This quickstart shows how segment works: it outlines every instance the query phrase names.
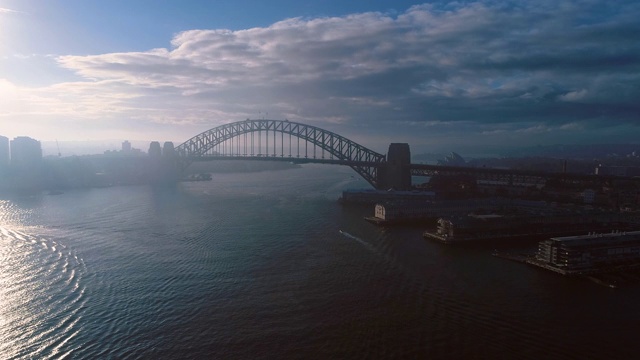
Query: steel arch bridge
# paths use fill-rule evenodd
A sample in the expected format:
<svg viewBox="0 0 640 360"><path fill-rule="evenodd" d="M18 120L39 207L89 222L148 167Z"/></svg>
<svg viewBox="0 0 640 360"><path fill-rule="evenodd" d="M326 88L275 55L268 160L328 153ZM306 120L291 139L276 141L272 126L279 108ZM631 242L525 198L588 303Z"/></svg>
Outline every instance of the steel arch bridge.
<svg viewBox="0 0 640 360"><path fill-rule="evenodd" d="M386 156L369 149L335 133L313 126L285 120L250 120L246 120L222 125L198 134L175 148L182 170L186 169L193 161L209 158L221 158L273 160L285 159L297 162L314 162L347 165L353 169L375 188L379 188L379 170L386 162ZM300 146L300 140L304 141L304 153ZM288 145L289 154L285 154L285 145ZM321 158L317 157L317 149L320 148ZM294 146L297 151L297 155L293 155ZM313 146L311 157L309 145ZM325 153L329 154L329 159L325 159ZM292 137L296 139L296 143L292 143ZM226 147L221 147L225 143Z"/></svg>

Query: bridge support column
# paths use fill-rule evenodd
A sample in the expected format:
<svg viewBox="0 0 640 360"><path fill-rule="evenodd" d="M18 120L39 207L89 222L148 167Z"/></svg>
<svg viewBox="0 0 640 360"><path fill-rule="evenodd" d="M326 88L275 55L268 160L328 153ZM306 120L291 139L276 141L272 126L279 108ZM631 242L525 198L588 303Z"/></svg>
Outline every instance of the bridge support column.
<svg viewBox="0 0 640 360"><path fill-rule="evenodd" d="M377 188L385 190L389 189L402 190L411 190L411 169L410 171L411 159L409 143L393 143L389 145L389 149L387 155L387 162L378 169L378 175Z"/></svg>

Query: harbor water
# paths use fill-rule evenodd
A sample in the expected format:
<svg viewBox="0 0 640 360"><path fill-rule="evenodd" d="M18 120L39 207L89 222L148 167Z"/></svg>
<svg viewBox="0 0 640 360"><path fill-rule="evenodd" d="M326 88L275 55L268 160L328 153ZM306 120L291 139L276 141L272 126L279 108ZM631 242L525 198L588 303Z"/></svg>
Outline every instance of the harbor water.
<svg viewBox="0 0 640 360"><path fill-rule="evenodd" d="M423 227L380 228L363 220L374 208L341 206L337 200L344 189L368 186L350 168L325 165L307 165L287 170L215 175L212 181L181 183L174 187L136 186L70 190L58 195L17 196L0 199L0 359L76 359L395 358L499 358L540 359L635 358L640 350L637 336L640 325L640 287L612 289L491 256L494 246L448 246L422 238ZM536 244L502 245L501 250L526 251Z"/></svg>

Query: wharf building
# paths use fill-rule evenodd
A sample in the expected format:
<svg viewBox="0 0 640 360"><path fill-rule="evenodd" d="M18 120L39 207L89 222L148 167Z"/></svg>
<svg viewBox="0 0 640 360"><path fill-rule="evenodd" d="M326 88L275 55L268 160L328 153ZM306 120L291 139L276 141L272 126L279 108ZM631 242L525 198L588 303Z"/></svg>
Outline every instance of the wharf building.
<svg viewBox="0 0 640 360"><path fill-rule="evenodd" d="M377 203L374 212L374 217L365 217L369 221L381 225L386 225L425 221L434 221L438 218L465 215L474 212L486 213L499 211L533 213L549 212L549 207L546 202L503 198L486 198L451 200L435 200L435 193L430 197L418 198L414 197L403 198Z"/></svg>
<svg viewBox="0 0 640 360"><path fill-rule="evenodd" d="M509 215L489 214L483 215L473 214L448 218L438 218L436 231L425 231L423 237L448 244L463 243L470 243L489 240L534 240L552 236L564 236L590 232L610 231L610 229L629 229L632 224L629 216L620 213L608 212L596 213L559 213L543 215Z"/></svg>
<svg viewBox="0 0 640 360"><path fill-rule="evenodd" d="M342 203L347 203L373 205L377 203L398 202L416 202L433 200L436 196L436 192L413 190L386 190L364 189L362 190L347 190L343 191L340 201Z"/></svg>
<svg viewBox="0 0 640 360"><path fill-rule="evenodd" d="M366 220L381 225L388 225L426 221L433 221L442 216L451 216L459 214L466 214L475 210L485 208L495 209L504 203L498 199L479 199L434 201L432 198L427 201L417 201L414 199L397 200L384 203L375 204L374 217L365 217Z"/></svg>
<svg viewBox="0 0 640 360"><path fill-rule="evenodd" d="M625 232L615 231L611 233L602 234L592 233L587 235L564 237L554 237L540 242L535 259L528 262L565 275L584 274L590 274L634 267L640 265L640 231Z"/></svg>
<svg viewBox="0 0 640 360"><path fill-rule="evenodd" d="M599 165L594 171L596 175L607 176L614 176L629 177L640 176L640 167L634 166L607 166Z"/></svg>

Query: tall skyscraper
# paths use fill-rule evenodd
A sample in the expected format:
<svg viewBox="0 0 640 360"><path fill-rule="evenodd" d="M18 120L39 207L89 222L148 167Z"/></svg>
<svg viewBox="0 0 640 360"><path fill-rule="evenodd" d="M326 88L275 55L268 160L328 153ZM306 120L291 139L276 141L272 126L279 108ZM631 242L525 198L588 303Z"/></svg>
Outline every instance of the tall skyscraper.
<svg viewBox="0 0 640 360"><path fill-rule="evenodd" d="M10 161L10 154L9 141L8 137L0 136L0 167L5 167L9 165Z"/></svg>
<svg viewBox="0 0 640 360"><path fill-rule="evenodd" d="M173 142L165 142L163 146L163 150L162 153L163 157L168 158L174 158L175 156L175 150Z"/></svg>
<svg viewBox="0 0 640 360"><path fill-rule="evenodd" d="M29 137L15 137L10 143L11 165L18 167L26 167L37 166L41 163L43 155L42 152L41 143L38 141Z"/></svg>
<svg viewBox="0 0 640 360"><path fill-rule="evenodd" d="M132 149L131 143L127 140L125 140L122 144L122 153L127 154L131 153Z"/></svg>
<svg viewBox="0 0 640 360"><path fill-rule="evenodd" d="M154 141L150 143L149 151L148 153L150 157L155 158L160 158L161 156L162 150L159 142L155 141Z"/></svg>

